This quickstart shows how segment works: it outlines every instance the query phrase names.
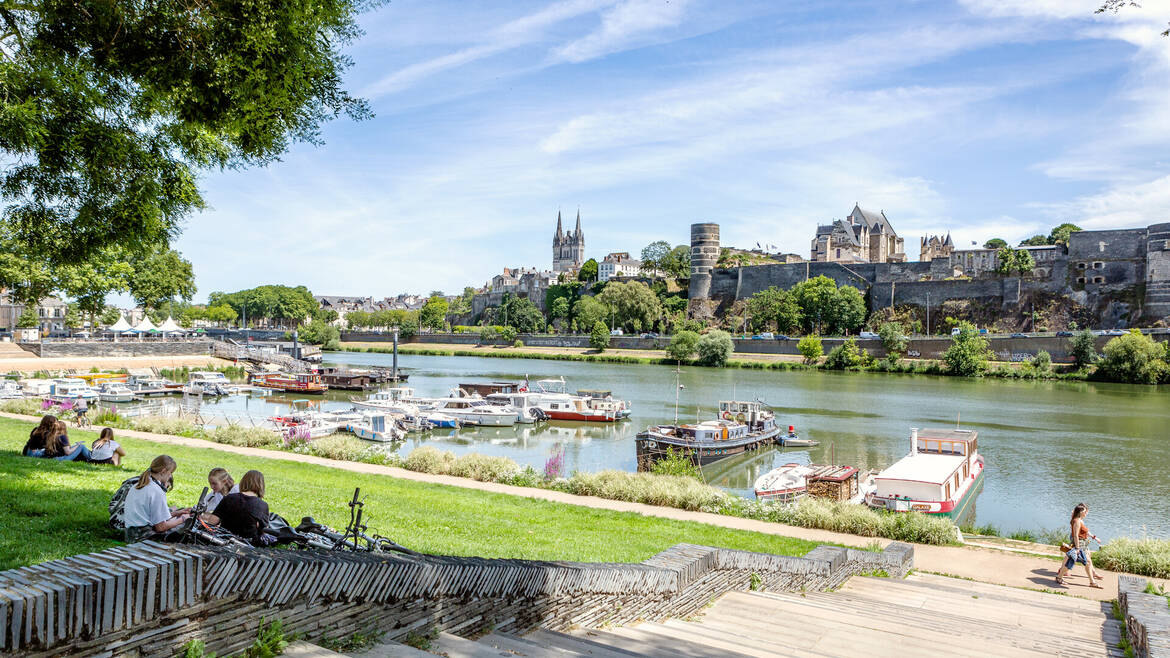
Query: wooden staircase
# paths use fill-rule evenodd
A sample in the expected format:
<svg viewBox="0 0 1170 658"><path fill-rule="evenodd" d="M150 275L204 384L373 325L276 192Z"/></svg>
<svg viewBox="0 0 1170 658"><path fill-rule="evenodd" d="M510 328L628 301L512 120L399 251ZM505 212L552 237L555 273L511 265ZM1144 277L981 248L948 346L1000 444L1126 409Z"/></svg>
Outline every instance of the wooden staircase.
<svg viewBox="0 0 1170 658"><path fill-rule="evenodd" d="M1120 624L1111 617L1111 605L1072 597L917 573L904 580L856 576L834 592L731 592L694 618L603 629L584 629L563 633L540 629L523 637L495 632L473 641L443 632L425 651L388 642L360 655L366 657L422 658L437 654L450 658L531 657L569 657L624 658L635 656L696 658L700 657L849 656L912 658L920 656L1079 657L1122 658ZM330 653L293 653L303 657L337 655Z"/></svg>
<svg viewBox="0 0 1170 658"><path fill-rule="evenodd" d="M22 348L17 343L0 341L0 359L35 359L40 357L35 354Z"/></svg>

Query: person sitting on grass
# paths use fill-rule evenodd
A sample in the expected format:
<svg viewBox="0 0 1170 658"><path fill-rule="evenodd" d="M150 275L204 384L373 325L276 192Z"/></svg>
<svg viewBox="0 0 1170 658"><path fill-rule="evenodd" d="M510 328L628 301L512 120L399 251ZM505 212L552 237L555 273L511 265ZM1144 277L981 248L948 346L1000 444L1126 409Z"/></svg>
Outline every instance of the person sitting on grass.
<svg viewBox="0 0 1170 658"><path fill-rule="evenodd" d="M126 455L125 449L118 443L114 439L114 433L112 428L107 427L102 429L98 440L93 443L90 449L89 461L92 463L100 463L111 464L117 466L121 465L121 461Z"/></svg>
<svg viewBox="0 0 1170 658"><path fill-rule="evenodd" d="M44 457L45 442L49 435L54 432L58 418L54 415L48 414L43 416L41 422L31 432L28 440L22 450L22 455L33 457Z"/></svg>
<svg viewBox="0 0 1170 658"><path fill-rule="evenodd" d="M236 535L257 545L268 545L276 542L276 537L263 531L267 529L270 516L268 505L263 499L265 494L265 482L261 472L251 469L239 480L239 493L230 493L219 502L214 513L205 517L211 524L217 524Z"/></svg>
<svg viewBox="0 0 1170 658"><path fill-rule="evenodd" d="M121 511L121 523L124 528L124 534L126 542L135 542L154 538L175 528L187 520L190 512L188 508L172 510L167 507L166 493L172 487L173 475L177 467L176 462L169 455L159 455L151 462L150 467L139 476L136 483L126 491Z"/></svg>
<svg viewBox="0 0 1170 658"><path fill-rule="evenodd" d="M208 474L208 484L211 491L206 500L206 512L213 512L226 495L240 493L239 485L235 483L229 472L225 468L217 467L211 470Z"/></svg>
<svg viewBox="0 0 1170 658"><path fill-rule="evenodd" d="M45 446L41 457L55 459L61 461L88 461L90 454L88 449L83 443L71 444L67 435L67 426L63 421L57 420L53 430L45 440Z"/></svg>

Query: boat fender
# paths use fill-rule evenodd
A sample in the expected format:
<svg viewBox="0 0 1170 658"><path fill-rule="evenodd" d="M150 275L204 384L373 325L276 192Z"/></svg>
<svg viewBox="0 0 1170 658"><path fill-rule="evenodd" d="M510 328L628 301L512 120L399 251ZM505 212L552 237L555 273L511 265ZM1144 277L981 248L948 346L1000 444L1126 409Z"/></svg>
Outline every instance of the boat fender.
<svg viewBox="0 0 1170 658"><path fill-rule="evenodd" d="M731 420L733 416L732 416L731 412L727 411L726 410L723 414L723 419L727 420Z"/></svg>

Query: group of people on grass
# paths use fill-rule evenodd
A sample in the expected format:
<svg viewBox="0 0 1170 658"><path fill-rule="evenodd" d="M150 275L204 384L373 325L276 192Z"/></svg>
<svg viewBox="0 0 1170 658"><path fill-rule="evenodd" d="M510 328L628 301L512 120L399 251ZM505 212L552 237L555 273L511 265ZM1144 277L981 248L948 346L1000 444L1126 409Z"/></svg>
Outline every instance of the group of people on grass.
<svg viewBox="0 0 1170 658"><path fill-rule="evenodd" d="M126 454L125 450L114 438L113 430L107 427L102 429L98 438L89 448L83 443L70 443L65 422L53 415L45 415L37 427L32 430L22 452L24 456L52 459L63 461L81 461L119 465Z"/></svg>
<svg viewBox="0 0 1170 658"><path fill-rule="evenodd" d="M123 531L126 541L133 542L149 539L166 541L171 533L189 519L193 512L192 508L176 508L168 506L166 497L172 486L177 464L169 455L158 455L144 472L123 482L112 498L109 508L111 526ZM206 501L206 509L198 520L209 526L218 526L253 544L266 545L274 542L275 538L267 532L271 516L266 501L264 475L258 470L248 470L237 484L225 468L213 468L208 475L208 486L211 491Z"/></svg>

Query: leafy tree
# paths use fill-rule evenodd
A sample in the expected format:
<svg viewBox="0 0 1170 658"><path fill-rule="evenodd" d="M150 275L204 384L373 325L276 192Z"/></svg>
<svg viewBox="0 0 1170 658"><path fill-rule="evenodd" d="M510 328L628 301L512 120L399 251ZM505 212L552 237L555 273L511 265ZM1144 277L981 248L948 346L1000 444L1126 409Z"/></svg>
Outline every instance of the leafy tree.
<svg viewBox="0 0 1170 658"><path fill-rule="evenodd" d="M487 344L492 342L497 339L499 334L495 327L491 326L486 326L480 331L479 338L481 344Z"/></svg>
<svg viewBox="0 0 1170 658"><path fill-rule="evenodd" d="M121 315L120 311L116 308L112 307L105 307L100 316L100 323L105 326L109 326L116 324Z"/></svg>
<svg viewBox="0 0 1170 658"><path fill-rule="evenodd" d="M1069 339L1070 347L1070 352L1077 368L1084 368L1096 362L1098 355L1096 351L1096 337L1091 330L1087 328Z"/></svg>
<svg viewBox="0 0 1170 658"><path fill-rule="evenodd" d="M902 324L895 322L886 322L881 325L878 332L880 338L887 355L887 360L891 363L896 363L905 355L908 345L908 339L904 334Z"/></svg>
<svg viewBox="0 0 1170 658"><path fill-rule="evenodd" d="M819 336L810 334L801 338L797 345L798 350L804 358L804 362L809 365L815 364L824 354L822 341Z"/></svg>
<svg viewBox="0 0 1170 658"><path fill-rule="evenodd" d="M666 271L666 265L672 252L672 248L669 242L665 241L655 241L643 248L641 252L642 269L644 273L648 274L656 270Z"/></svg>
<svg viewBox="0 0 1170 658"><path fill-rule="evenodd" d="M825 315L834 334L842 334L849 331L855 331L863 326L867 311L864 299L860 291L856 288L846 285L838 288L835 295L830 299L830 304Z"/></svg>
<svg viewBox="0 0 1170 658"><path fill-rule="evenodd" d="M696 332L687 330L681 330L674 333L669 344L666 348L666 354L671 360L682 361L689 360L693 354L697 351L700 339L700 335Z"/></svg>
<svg viewBox="0 0 1170 658"><path fill-rule="evenodd" d="M800 320L801 327L805 333L830 334L839 334L859 328L864 322L866 311L865 302L859 291L851 286L843 286L839 288L834 280L822 275L797 284L790 291L801 311Z"/></svg>
<svg viewBox="0 0 1170 658"><path fill-rule="evenodd" d="M1046 350L1039 350L1031 362L1033 369L1040 373L1047 373L1051 368L1051 356Z"/></svg>
<svg viewBox="0 0 1170 658"><path fill-rule="evenodd" d="M446 317L448 310L448 302L442 295L432 295L423 306L420 310L420 321L423 326L436 330L442 330L445 326Z"/></svg>
<svg viewBox="0 0 1170 658"><path fill-rule="evenodd" d="M136 302L145 309L152 310L160 308L163 304L176 298L188 301L194 296L196 290L192 265L174 250L167 249L150 253L142 257L133 258L130 262L133 271L129 278L128 284L129 292Z"/></svg>
<svg viewBox="0 0 1170 658"><path fill-rule="evenodd" d="M999 249L1008 246L1008 243L1004 240L1000 238L994 238L987 241L984 245L984 249Z"/></svg>
<svg viewBox="0 0 1170 658"><path fill-rule="evenodd" d="M514 327L506 326L499 329L499 334L502 341L507 344L513 344L517 339L517 331Z"/></svg>
<svg viewBox="0 0 1170 658"><path fill-rule="evenodd" d="M598 279L598 262L594 259L590 258L583 263L578 273L578 281L585 282L594 281Z"/></svg>
<svg viewBox="0 0 1170 658"><path fill-rule="evenodd" d="M579 299L573 306L573 315L579 327L583 332L586 328L590 328L599 321L608 322L610 318L610 309L595 297L591 296L586 296Z"/></svg>
<svg viewBox="0 0 1170 658"><path fill-rule="evenodd" d="M713 330L700 337L697 348L700 363L710 366L723 366L731 356L734 350L734 343L729 333L721 330Z"/></svg>
<svg viewBox="0 0 1170 658"><path fill-rule="evenodd" d="M31 306L25 307L17 322L17 328L24 329L29 329L39 327L40 323L39 317L33 308Z"/></svg>
<svg viewBox="0 0 1170 658"><path fill-rule="evenodd" d="M221 304L213 306L208 306L205 314L208 321L220 326L233 322L237 319L238 315L232 307L226 304Z"/></svg>
<svg viewBox="0 0 1170 658"><path fill-rule="evenodd" d="M1048 237L1048 243L1058 245L1068 245L1071 233L1084 230L1077 225L1070 223L1063 223L1052 229Z"/></svg>
<svg viewBox="0 0 1170 658"><path fill-rule="evenodd" d="M866 350L859 348L855 339L850 336L843 344L832 349L825 358L824 367L828 369L844 370L849 369L860 369L869 364L871 358Z"/></svg>
<svg viewBox="0 0 1170 658"><path fill-rule="evenodd" d="M943 355L943 360L949 371L956 375L967 376L976 376L982 373L986 368L990 353L987 340L981 336L972 324L964 321L959 324L959 333L952 337L952 344Z"/></svg>
<svg viewBox="0 0 1170 658"><path fill-rule="evenodd" d="M612 316L615 327L621 327L628 331L640 331L643 327L648 329L654 326L662 315L662 308L659 299L645 283L638 281L632 281L627 283L617 282L609 282L605 289L597 296L598 300L612 311Z"/></svg>
<svg viewBox="0 0 1170 658"><path fill-rule="evenodd" d="M460 296L454 299L449 306L448 312L453 315L462 316L471 313L472 309L472 302L476 292L474 287L466 286Z"/></svg>
<svg viewBox="0 0 1170 658"><path fill-rule="evenodd" d="M498 307L485 310L485 318L489 323L515 327L520 333L537 333L544 328L544 316L531 300L508 293L505 293L502 304Z"/></svg>
<svg viewBox="0 0 1170 658"><path fill-rule="evenodd" d="M85 323L81 314L78 310L75 305L70 305L66 307L63 325L71 329L81 328Z"/></svg>
<svg viewBox="0 0 1170 658"><path fill-rule="evenodd" d="M559 297L552 304L549 315L552 320L561 320L568 319L570 314L571 309L570 304L568 299L564 297Z"/></svg>
<svg viewBox="0 0 1170 658"><path fill-rule="evenodd" d="M677 279L684 279L689 278L691 265L690 254L690 248L685 245L679 245L673 248L669 255L663 263L662 269L670 275Z"/></svg>
<svg viewBox="0 0 1170 658"><path fill-rule="evenodd" d="M545 294L544 306L549 312L549 320L570 320L573 306L580 297L581 291L584 287L584 283L576 281L550 285ZM565 305L557 304L563 300Z"/></svg>
<svg viewBox="0 0 1170 658"><path fill-rule="evenodd" d="M598 321L593 324L590 334L590 346L599 352L603 352L609 346L610 338L610 331L604 322Z"/></svg>
<svg viewBox="0 0 1170 658"><path fill-rule="evenodd" d="M1018 246L1022 247L1027 246L1043 246L1050 244L1046 236L1037 234L1020 242Z"/></svg>
<svg viewBox="0 0 1170 658"><path fill-rule="evenodd" d="M997 252L998 263L996 271L1002 275L1008 276L1014 273L1021 275L1025 275L1033 271L1034 267L1034 261L1030 253L1024 249L1017 249L1005 246L1000 248Z"/></svg>
<svg viewBox="0 0 1170 658"><path fill-rule="evenodd" d="M335 350L340 348L340 333L336 326L328 324L319 318L315 318L298 329L298 339L309 344L320 345L327 350Z"/></svg>
<svg viewBox="0 0 1170 658"><path fill-rule="evenodd" d="M342 89L342 74L351 62L342 50L360 35L355 14L367 4L354 0L291 0L253 4L233 2L44 2L5 2L0 10L5 24L0 36L0 150L4 153L0 184L4 207L1 231L52 267L86 261L103 248L119 244L136 251L149 244L164 244L177 233L186 215L205 206L195 180L200 169L241 167L272 162L295 141L319 143L322 122L343 113L358 119L370 116L367 104Z"/></svg>
<svg viewBox="0 0 1170 658"><path fill-rule="evenodd" d="M753 331L772 328L783 333L792 333L800 327L802 318L801 308L794 295L789 292L772 286L766 289L756 293L748 300L747 309Z"/></svg>
<svg viewBox="0 0 1170 658"><path fill-rule="evenodd" d="M1125 335L1110 339L1103 349L1104 354L1097 371L1109 380L1138 384L1155 384L1167 376L1167 364L1163 359L1166 350L1150 337L1135 329Z"/></svg>
<svg viewBox="0 0 1170 658"><path fill-rule="evenodd" d="M225 304L231 307L250 324L259 321L286 327L294 327L300 325L320 307L310 292L305 286L290 287L282 285L265 285L232 293L213 292L207 297L211 306ZM411 325L417 325L417 320L412 317ZM371 326L389 326L371 322Z"/></svg>

